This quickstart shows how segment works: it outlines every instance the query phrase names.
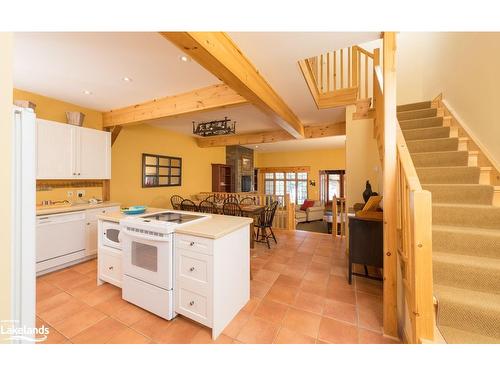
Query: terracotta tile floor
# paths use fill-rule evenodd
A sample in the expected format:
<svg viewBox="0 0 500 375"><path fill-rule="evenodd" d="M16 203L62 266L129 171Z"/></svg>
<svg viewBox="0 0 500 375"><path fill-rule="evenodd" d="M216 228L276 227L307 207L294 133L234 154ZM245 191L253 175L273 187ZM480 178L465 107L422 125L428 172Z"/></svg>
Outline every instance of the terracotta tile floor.
<svg viewBox="0 0 500 375"><path fill-rule="evenodd" d="M212 341L209 329L180 316L171 321L167 321L121 299L121 290L109 284L96 286L96 259L37 278L37 326L44 325L49 327L50 332L47 343L257 343L397 343L382 336L382 286L380 282L356 277L352 285L348 284L344 241L325 234L296 231L277 231L278 245L273 244L270 251L264 244L258 243L252 252L251 265L253 276L251 283L251 299L226 328L216 342Z"/></svg>

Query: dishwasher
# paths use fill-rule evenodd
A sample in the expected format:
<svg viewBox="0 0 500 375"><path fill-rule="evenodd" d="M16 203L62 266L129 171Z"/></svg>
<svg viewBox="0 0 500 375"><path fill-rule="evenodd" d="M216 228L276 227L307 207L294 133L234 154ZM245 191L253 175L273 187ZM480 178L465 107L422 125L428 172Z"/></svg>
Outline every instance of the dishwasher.
<svg viewBox="0 0 500 375"><path fill-rule="evenodd" d="M86 244L85 237L86 230L85 225L85 211L47 215L42 215L37 217L36 235L36 270L38 274L44 271L48 271L65 264L85 257L85 248Z"/></svg>

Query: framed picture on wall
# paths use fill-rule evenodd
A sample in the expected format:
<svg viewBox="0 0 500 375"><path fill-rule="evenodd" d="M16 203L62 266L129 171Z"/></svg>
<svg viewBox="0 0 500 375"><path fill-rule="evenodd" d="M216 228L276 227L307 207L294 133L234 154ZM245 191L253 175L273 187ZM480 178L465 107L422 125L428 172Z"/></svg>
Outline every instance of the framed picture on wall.
<svg viewBox="0 0 500 375"><path fill-rule="evenodd" d="M246 171L251 171L252 169L252 162L251 158L246 157L242 156L241 161L242 169Z"/></svg>

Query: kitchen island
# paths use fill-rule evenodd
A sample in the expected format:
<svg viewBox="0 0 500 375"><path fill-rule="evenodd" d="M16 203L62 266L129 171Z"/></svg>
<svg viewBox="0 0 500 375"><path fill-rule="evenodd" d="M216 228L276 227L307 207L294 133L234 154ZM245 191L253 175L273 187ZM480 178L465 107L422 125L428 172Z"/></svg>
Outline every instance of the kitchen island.
<svg viewBox="0 0 500 375"><path fill-rule="evenodd" d="M212 336L215 340L225 327L248 301L250 292L250 234L249 227L252 222L249 218L150 208L146 213L131 218L119 212L99 215L98 276L98 283L108 282L122 288L122 298L166 319L172 319L177 314L181 314L206 326L212 328Z"/></svg>

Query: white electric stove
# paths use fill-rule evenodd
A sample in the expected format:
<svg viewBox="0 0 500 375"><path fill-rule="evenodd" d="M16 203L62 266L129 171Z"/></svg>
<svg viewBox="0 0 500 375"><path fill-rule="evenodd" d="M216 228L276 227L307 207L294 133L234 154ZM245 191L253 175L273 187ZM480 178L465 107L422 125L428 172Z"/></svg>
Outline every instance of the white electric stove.
<svg viewBox="0 0 500 375"><path fill-rule="evenodd" d="M211 215L198 213L189 213L177 211L166 211L140 217L126 217L120 221L120 241L122 245L123 257L123 267L122 298L168 320L176 316L173 308L174 298L174 266L173 262L174 256L174 234L175 228L195 221L208 219Z"/></svg>

